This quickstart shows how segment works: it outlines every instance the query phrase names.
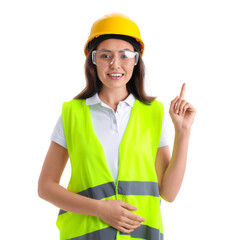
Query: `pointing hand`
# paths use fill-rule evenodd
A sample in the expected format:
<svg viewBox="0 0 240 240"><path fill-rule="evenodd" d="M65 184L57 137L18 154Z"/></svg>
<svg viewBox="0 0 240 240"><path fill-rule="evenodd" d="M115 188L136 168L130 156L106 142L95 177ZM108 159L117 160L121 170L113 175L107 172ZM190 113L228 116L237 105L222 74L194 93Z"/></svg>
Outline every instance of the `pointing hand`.
<svg viewBox="0 0 240 240"><path fill-rule="evenodd" d="M180 96L175 97L175 99L171 101L169 112L170 115L172 120L175 127L175 130L179 131L190 130L194 120L196 112L196 109L188 102L184 99L185 95L186 87L186 83L183 83L180 94Z"/></svg>

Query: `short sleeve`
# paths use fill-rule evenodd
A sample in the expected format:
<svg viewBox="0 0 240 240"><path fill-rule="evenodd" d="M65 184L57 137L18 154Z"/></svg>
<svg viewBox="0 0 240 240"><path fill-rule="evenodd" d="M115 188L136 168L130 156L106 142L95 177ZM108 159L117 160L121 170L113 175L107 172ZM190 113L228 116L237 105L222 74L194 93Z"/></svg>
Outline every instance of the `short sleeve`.
<svg viewBox="0 0 240 240"><path fill-rule="evenodd" d="M50 138L50 139L63 147L67 149L67 147L65 137L63 126L62 120L62 116L61 114L57 122Z"/></svg>
<svg viewBox="0 0 240 240"><path fill-rule="evenodd" d="M162 128L161 135L159 143L159 146L157 147L161 147L169 145L169 134L167 121L164 113L162 124Z"/></svg>

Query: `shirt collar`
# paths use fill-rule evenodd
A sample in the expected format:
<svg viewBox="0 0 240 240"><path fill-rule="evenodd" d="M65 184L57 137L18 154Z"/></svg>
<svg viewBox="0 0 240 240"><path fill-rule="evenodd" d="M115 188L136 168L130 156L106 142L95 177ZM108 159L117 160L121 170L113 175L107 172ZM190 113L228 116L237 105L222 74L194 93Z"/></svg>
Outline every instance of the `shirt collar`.
<svg viewBox="0 0 240 240"><path fill-rule="evenodd" d="M86 105L91 105L100 104L101 102L100 98L99 97L97 92L96 94L95 94L91 97L86 99ZM135 103L135 98L131 92L128 97L124 100L121 102L125 102L131 107L133 107L134 101Z"/></svg>
<svg viewBox="0 0 240 240"><path fill-rule="evenodd" d="M86 105L94 105L102 102L101 101L99 98L97 93L93 95L93 96L86 99Z"/></svg>

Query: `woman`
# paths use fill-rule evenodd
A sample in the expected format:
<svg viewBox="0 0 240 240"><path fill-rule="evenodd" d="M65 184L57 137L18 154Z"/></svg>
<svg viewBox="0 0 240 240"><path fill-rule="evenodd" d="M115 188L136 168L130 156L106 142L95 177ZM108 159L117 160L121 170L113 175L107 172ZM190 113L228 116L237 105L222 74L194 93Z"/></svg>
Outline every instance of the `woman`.
<svg viewBox="0 0 240 240"><path fill-rule="evenodd" d="M105 16L94 23L89 37L85 47L86 62L85 69L87 83L86 87L75 99L63 104L62 113L52 135L52 140L40 175L38 188L39 196L60 208L57 224L60 231L60 239L98 240L131 239L141 239L156 240L163 239L163 233L160 209L160 198L170 202L174 200L180 188L185 170L190 132L196 111L194 107L184 100L185 84L183 84L180 95L175 98L171 103L169 112L175 128L175 138L173 152L171 158L166 135L163 105L153 97L147 96L144 91L144 68L142 58L144 47L137 25L126 16L119 14L111 14ZM58 185L69 156L73 172L67 189Z"/></svg>

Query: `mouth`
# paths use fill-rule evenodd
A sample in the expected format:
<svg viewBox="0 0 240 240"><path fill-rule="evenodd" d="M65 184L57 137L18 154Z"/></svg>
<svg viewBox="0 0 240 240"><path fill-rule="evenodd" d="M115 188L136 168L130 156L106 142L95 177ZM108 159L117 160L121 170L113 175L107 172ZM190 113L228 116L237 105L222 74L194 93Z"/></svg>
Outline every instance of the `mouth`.
<svg viewBox="0 0 240 240"><path fill-rule="evenodd" d="M110 79L117 80L121 79L124 75L125 74L117 73L111 73L107 74Z"/></svg>

